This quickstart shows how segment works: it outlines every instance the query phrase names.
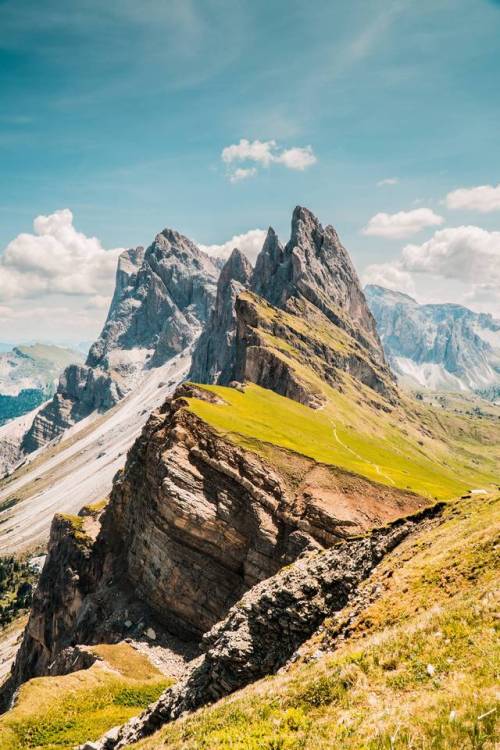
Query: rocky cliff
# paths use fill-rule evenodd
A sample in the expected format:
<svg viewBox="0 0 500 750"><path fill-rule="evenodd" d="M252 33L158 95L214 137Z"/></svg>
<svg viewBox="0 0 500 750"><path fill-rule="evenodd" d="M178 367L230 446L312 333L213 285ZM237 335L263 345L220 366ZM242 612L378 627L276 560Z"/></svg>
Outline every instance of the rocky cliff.
<svg viewBox="0 0 500 750"><path fill-rule="evenodd" d="M115 290L105 325L99 337L91 347L85 365L68 368L62 375L56 394L50 403L39 412L23 440L23 450L32 452L95 410L105 411L130 391L145 370L162 365L194 342L208 318L214 302L218 270L209 258L184 236L170 229L164 229L146 250L141 247L125 251L120 257L117 268Z"/></svg>
<svg viewBox="0 0 500 750"><path fill-rule="evenodd" d="M412 298L404 294L370 284L365 290L368 302L375 317L384 348L394 371L400 379L414 386L428 388L434 390L495 392L495 386L500 386L500 322L489 315L476 313L460 305L450 304L419 304Z"/></svg>
<svg viewBox="0 0 500 750"><path fill-rule="evenodd" d="M141 715L119 729L114 729L99 742L85 744L82 750L116 750L130 745L153 733L161 726L270 674L274 674L317 629L326 618L343 609L349 604L362 581L368 577L377 564L406 538L423 527L441 512L442 506L436 506L411 518L399 521L362 538L339 544L325 552L311 552L269 580L256 586L229 611L226 617L203 637L203 655L195 663L185 678L169 689Z"/></svg>
<svg viewBox="0 0 500 750"><path fill-rule="evenodd" d="M27 678L59 670L60 655L77 645L132 637L136 623L152 623L156 632L166 631L195 640L221 620L243 593L305 552L319 550L425 505L423 498L326 467L321 469L312 461L302 464L297 482L278 466L227 440L189 409L190 399L211 400L218 398L208 391L185 384L161 411L153 414L141 436L129 454L124 472L117 476L109 504L103 512L90 509L78 517L55 517L48 555L7 694Z"/></svg>
<svg viewBox="0 0 500 750"><path fill-rule="evenodd" d="M228 384L231 380L251 381L312 406L320 406L321 400L302 381L292 360L305 361L322 378L335 387L341 386L340 372L348 372L393 403L397 400L396 390L376 331L373 317L367 306L356 272L333 227L323 227L315 216L306 208L296 207L292 217L291 238L284 248L271 227L252 274L247 266L242 274L233 256L228 261L221 275L217 295L225 314L213 314L205 339L201 338L194 353L190 378L197 382Z"/></svg>

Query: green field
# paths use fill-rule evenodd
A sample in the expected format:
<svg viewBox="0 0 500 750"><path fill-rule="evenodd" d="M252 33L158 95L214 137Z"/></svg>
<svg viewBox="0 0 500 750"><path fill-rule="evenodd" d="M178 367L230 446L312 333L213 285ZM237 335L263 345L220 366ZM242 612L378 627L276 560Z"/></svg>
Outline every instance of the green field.
<svg viewBox="0 0 500 750"><path fill-rule="evenodd" d="M345 388L343 394L323 384L321 389L327 398L325 408L315 410L253 384L247 384L244 394L235 389L219 386L200 386L219 396L221 403L212 403L199 399L190 399L190 410L231 440L259 453L264 454L262 444L268 443L301 454L319 462L340 467L386 485L414 491L426 497L442 499L451 498L469 489L489 486L497 480L500 451L500 427L495 423L481 427L482 431L474 433L466 418L440 414L438 420L429 408L411 422L399 411L388 413L369 406L360 386L356 396ZM463 424L464 436L459 432Z"/></svg>
<svg viewBox="0 0 500 750"><path fill-rule="evenodd" d="M165 677L152 666L146 657L138 653L128 645L124 643L116 645L101 645L92 648L104 660L95 663L91 668L60 677L43 677L33 679L21 686L15 707L0 719L0 750L25 750L36 748L47 750L69 750L86 741L98 739L107 730L126 721L156 699L173 681Z"/></svg>

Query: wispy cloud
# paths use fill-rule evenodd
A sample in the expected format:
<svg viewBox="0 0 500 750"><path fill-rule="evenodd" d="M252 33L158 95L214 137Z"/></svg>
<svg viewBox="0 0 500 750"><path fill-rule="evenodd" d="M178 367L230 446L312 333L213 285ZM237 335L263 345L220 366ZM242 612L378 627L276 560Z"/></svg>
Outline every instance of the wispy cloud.
<svg viewBox="0 0 500 750"><path fill-rule="evenodd" d="M381 180L376 183L377 187L390 186L396 185L399 183L399 179L396 177L389 177L391 178L386 178Z"/></svg>

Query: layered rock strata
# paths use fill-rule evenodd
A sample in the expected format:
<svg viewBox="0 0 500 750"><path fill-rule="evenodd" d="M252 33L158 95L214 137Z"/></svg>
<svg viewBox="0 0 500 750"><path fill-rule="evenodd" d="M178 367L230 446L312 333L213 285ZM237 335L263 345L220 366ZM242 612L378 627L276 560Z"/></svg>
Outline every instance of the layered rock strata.
<svg viewBox="0 0 500 750"><path fill-rule="evenodd" d="M362 581L368 577L376 565L405 538L419 529L425 521L438 515L442 509L442 504L408 519L398 521L363 538L337 544L329 550L307 554L289 568L280 572L271 579L254 587L228 613L225 619L203 637L204 653L186 677L164 693L156 703L120 729L115 729L97 743L90 743L84 747L99 750L116 750L127 746L153 733L163 725L276 671L286 663L301 644L314 633L326 617L346 607Z"/></svg>

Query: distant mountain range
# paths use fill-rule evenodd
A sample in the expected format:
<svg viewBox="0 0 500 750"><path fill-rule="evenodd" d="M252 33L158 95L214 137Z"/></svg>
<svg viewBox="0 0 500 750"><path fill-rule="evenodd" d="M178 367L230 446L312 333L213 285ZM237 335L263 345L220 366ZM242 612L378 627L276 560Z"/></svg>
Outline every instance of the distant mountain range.
<svg viewBox="0 0 500 750"><path fill-rule="evenodd" d="M416 387L452 391L475 392L493 401L500 397L500 320L495 320L491 315L476 313L463 306L455 304L420 304L410 296L375 285L368 285L365 289L366 298L376 321L380 337L391 366L400 381Z"/></svg>
<svg viewBox="0 0 500 750"><path fill-rule="evenodd" d="M59 376L64 368L70 363L76 363L82 360L81 354L73 350L53 345L36 344L13 347L6 344L7 350L0 344L0 425L11 419L18 417L32 410L51 397L55 390Z"/></svg>

